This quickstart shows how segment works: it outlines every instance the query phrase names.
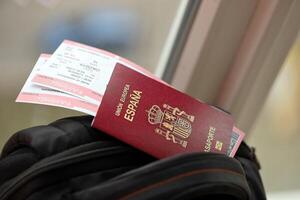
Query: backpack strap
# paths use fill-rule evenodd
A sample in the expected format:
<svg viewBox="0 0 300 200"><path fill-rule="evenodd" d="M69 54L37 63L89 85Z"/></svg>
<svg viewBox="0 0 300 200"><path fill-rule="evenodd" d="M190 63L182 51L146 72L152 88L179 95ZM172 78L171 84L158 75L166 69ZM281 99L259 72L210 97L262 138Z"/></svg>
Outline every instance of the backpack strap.
<svg viewBox="0 0 300 200"><path fill-rule="evenodd" d="M129 170L153 161L153 158L141 152L124 145L121 145L113 141L98 141L78 146L46 158L39 161L17 176L1 185L0 186L0 198L1 200L50 199L61 199L66 191L71 191L88 187L92 187L120 174ZM39 198L35 195L42 196Z"/></svg>
<svg viewBox="0 0 300 200"><path fill-rule="evenodd" d="M243 169L237 160L228 157L220 154L192 153L194 154L186 154L160 160L131 171L116 177L100 185L68 195L68 200L78 200L83 199L88 200L105 199L128 199L132 200L161 199L167 199L178 200L183 199L187 200L192 199L222 199L249 200L250 193Z"/></svg>
<svg viewBox="0 0 300 200"><path fill-rule="evenodd" d="M250 147L244 142L242 142L236 154L236 157L240 157L245 158L253 162L255 165L257 169L261 169L261 166L258 160L255 151L256 153L256 149L254 147Z"/></svg>
<svg viewBox="0 0 300 200"><path fill-rule="evenodd" d="M260 167L261 169L260 163L259 163L255 153L255 149L250 147L244 142L242 142L235 156L235 157L241 164L245 172L246 176L251 192L250 200L255 200L259 199L262 200L266 200L266 196L264 188L261 177L259 171Z"/></svg>
<svg viewBox="0 0 300 200"><path fill-rule="evenodd" d="M44 126L38 126L22 130L14 134L8 141L5 145L2 152L1 157L2 158L6 157L9 154L17 150L17 149L25 147L30 148L38 154L42 158L58 153L73 147L79 145L94 141L97 139L101 139L101 133L91 128L90 124L92 120L92 116L82 116L76 117L64 118Z"/></svg>
<svg viewBox="0 0 300 200"><path fill-rule="evenodd" d="M34 127L22 130L16 133L8 140L3 149L0 158L0 185L11 178L17 175L31 166L35 163L42 159L64 151L80 145L96 141L100 141L111 140L110 137L90 127L93 117L91 116L80 116L78 117L63 118L47 125Z"/></svg>

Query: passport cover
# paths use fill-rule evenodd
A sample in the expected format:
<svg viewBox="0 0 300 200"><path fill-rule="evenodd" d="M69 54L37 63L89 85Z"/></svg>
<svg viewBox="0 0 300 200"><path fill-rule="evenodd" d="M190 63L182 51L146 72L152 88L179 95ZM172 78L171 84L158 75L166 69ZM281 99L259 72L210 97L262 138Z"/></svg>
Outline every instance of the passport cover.
<svg viewBox="0 0 300 200"><path fill-rule="evenodd" d="M121 64L117 64L111 77L99 108L92 124L94 128L101 130L116 138L158 158L162 158L182 153L191 152L211 152L227 154L231 156L232 144L232 133L234 126L234 122L230 115L218 109L191 97L167 85L126 67Z"/></svg>

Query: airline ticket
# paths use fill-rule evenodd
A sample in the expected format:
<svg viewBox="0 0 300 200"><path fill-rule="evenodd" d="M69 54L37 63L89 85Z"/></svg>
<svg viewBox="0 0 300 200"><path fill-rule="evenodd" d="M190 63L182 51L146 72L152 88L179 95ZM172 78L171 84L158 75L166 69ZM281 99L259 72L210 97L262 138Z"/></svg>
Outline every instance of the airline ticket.
<svg viewBox="0 0 300 200"><path fill-rule="evenodd" d="M145 69L131 62L126 59L109 52L96 48L90 46L67 40L65 40L58 48L41 69L33 78L32 82L38 85L58 90L78 97L93 104L100 105L102 97L105 91L116 63L121 63L128 67L133 69L162 82Z"/></svg>
<svg viewBox="0 0 300 200"><path fill-rule="evenodd" d="M31 103L41 104L46 105L56 106L70 109L86 113L94 116L97 113L98 105L88 102L74 96L64 93L64 92L41 86L32 83L32 78L36 76L36 74L40 72L51 56L47 54L41 54L31 73L28 78L23 87L16 100L16 102Z"/></svg>

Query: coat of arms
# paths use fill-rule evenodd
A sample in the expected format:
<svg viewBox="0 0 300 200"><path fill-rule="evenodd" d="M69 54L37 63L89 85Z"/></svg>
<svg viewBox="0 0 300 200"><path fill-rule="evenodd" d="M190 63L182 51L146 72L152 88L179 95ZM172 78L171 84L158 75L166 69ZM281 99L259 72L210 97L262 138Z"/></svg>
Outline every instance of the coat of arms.
<svg viewBox="0 0 300 200"><path fill-rule="evenodd" d="M188 144L187 139L191 134L192 132L192 123L194 120L194 116L190 115L176 107L172 107L166 104L163 105L164 110L161 110L159 106L158 105L154 105L147 111L148 115L148 122L153 125L159 125L157 126L159 127L155 128L155 133L161 135L174 143L186 148Z"/></svg>

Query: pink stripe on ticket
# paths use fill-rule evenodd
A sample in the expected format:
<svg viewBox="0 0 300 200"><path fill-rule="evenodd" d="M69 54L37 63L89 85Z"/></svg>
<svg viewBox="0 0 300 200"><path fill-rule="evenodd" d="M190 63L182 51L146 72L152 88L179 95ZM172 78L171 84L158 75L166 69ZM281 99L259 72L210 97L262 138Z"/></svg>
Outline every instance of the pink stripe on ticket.
<svg viewBox="0 0 300 200"><path fill-rule="evenodd" d="M95 100L100 101L102 97L102 95L85 87L66 81L56 78L49 77L44 75L37 74L32 80L32 82L38 83L51 87L55 88L55 89L64 91L68 93L69 93L83 97L89 97Z"/></svg>
<svg viewBox="0 0 300 200"><path fill-rule="evenodd" d="M77 99L71 97L54 95L48 94L25 93L24 93L20 93L15 101L19 102L23 102L34 103L50 105L58 106L66 108L81 108L91 112L92 113L96 114L97 110L98 110L98 106L94 104Z"/></svg>
<svg viewBox="0 0 300 200"><path fill-rule="evenodd" d="M40 55L40 57L45 58L50 58L51 56L51 54L46 54L44 53Z"/></svg>

